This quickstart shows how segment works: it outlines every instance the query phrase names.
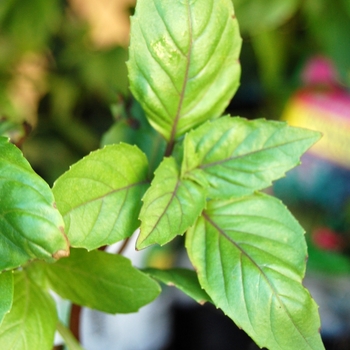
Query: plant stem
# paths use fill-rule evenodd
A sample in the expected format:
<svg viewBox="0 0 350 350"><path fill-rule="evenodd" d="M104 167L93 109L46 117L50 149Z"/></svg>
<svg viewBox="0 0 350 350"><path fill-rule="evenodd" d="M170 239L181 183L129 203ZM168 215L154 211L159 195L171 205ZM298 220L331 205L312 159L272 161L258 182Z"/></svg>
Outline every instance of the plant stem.
<svg viewBox="0 0 350 350"><path fill-rule="evenodd" d="M167 145L167 148L166 148L164 156L167 157L171 156L173 149L175 145L175 143L173 139L172 140L171 139Z"/></svg>
<svg viewBox="0 0 350 350"><path fill-rule="evenodd" d="M122 254L127 246L128 243L130 239L129 237L127 238L126 238L121 246L117 252L117 254L122 255Z"/></svg>
<svg viewBox="0 0 350 350"><path fill-rule="evenodd" d="M78 341L80 341L80 322L81 306L74 304L73 303L71 309L70 322L69 327L71 332Z"/></svg>
<svg viewBox="0 0 350 350"><path fill-rule="evenodd" d="M82 346L81 345L77 340L69 329L60 322L58 322L57 325L57 329L60 334L64 340L65 343L69 350L83 350Z"/></svg>

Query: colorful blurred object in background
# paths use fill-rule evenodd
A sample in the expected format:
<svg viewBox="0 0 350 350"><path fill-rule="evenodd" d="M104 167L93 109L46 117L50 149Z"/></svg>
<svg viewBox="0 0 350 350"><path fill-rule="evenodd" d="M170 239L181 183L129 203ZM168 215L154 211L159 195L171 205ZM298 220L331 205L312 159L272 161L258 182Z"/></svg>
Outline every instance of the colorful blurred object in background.
<svg viewBox="0 0 350 350"><path fill-rule="evenodd" d="M306 65L302 74L302 79L304 86L293 95L288 102L282 118L292 125L321 131L324 137L302 157L302 165L294 169L283 179L276 182L274 186L274 193L286 202L307 231L309 250L308 272L305 283L319 304L322 323L323 337L342 337L348 334L350 327L350 281L349 277L350 267L350 222L349 217L350 195L350 92L340 84L339 76L331 60L321 56L317 56L311 59Z"/></svg>

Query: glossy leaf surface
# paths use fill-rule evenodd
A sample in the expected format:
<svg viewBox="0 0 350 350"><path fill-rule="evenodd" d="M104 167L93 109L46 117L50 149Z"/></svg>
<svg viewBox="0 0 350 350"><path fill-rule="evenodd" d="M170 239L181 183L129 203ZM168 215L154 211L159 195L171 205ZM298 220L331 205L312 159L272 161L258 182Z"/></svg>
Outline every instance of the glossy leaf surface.
<svg viewBox="0 0 350 350"><path fill-rule="evenodd" d="M1 195L0 202L0 270L15 268L23 264L29 260L37 258L52 261L69 254L69 247L63 231L64 222L54 203L54 197L47 183L35 173L18 148L9 143L7 139L0 137L0 191Z"/></svg>
<svg viewBox="0 0 350 350"><path fill-rule="evenodd" d="M192 229L188 230L186 244L190 259L198 273L200 283L212 299L216 306L222 309L238 326L243 328L255 341L258 345L273 349L323 349L319 331L320 324L317 307L307 291L302 285L305 270L307 251L302 229L285 207L275 198L260 194L224 201L210 201L208 207Z"/></svg>
<svg viewBox="0 0 350 350"><path fill-rule="evenodd" d="M56 328L57 319L56 308L54 301L48 293L42 289L31 280L24 271L14 273L14 295L13 306L10 313L6 315L0 329L0 348L11 350L31 350L35 349L46 350L51 350L53 347L54 335Z"/></svg>
<svg viewBox="0 0 350 350"><path fill-rule="evenodd" d="M6 314L11 310L13 299L13 275L12 271L8 271L10 272L4 272L0 274L0 327L2 322L2 321Z"/></svg>
<svg viewBox="0 0 350 350"><path fill-rule="evenodd" d="M137 248L142 249L152 244L156 243L162 245L170 241L178 235L182 235L194 222L205 206L206 200L206 190L195 182L188 180L181 180L178 166L174 158L165 158L155 173L155 176L150 187L143 198L143 205L140 214L141 225L140 232L137 242Z"/></svg>
<svg viewBox="0 0 350 350"><path fill-rule="evenodd" d="M240 196L250 194L257 190L265 188L271 185L272 181L282 177L285 173L300 162L300 156L314 143L320 138L320 133L304 129L292 127L283 122L267 121L262 119L251 121L241 118L224 117L214 121L206 123L186 136L184 147L184 156L182 168L182 176L202 182L203 173L209 184L209 198L229 198L233 196Z"/></svg>
<svg viewBox="0 0 350 350"><path fill-rule="evenodd" d="M237 21L235 17L231 0L184 0L180 1L176 0L167 1L161 0L138 0L135 14L131 22L131 43L129 51L130 58L128 64L130 82L132 91L143 107L152 126L168 140L173 140L204 121L213 118L219 117L225 109L237 88L240 74L240 66L238 60L241 43Z"/></svg>
<svg viewBox="0 0 350 350"><path fill-rule="evenodd" d="M128 313L135 312L141 307L149 303L155 299L160 292L160 286L152 279L132 266L129 260L120 255L111 254L97 250L89 252L89 253L82 249L72 249L71 256L66 259L62 259L55 264L47 265L45 269L48 280L52 289L63 298L71 300L77 304L109 313Z"/></svg>
<svg viewBox="0 0 350 350"><path fill-rule="evenodd" d="M67 234L72 247L82 247L90 250L105 245L111 244L130 236L139 225L137 217L141 206L141 198L147 187L147 176L148 166L146 157L138 148L125 144L107 146L92 153L74 165L56 181L53 190L57 203L58 208L62 214L66 225Z"/></svg>
<svg viewBox="0 0 350 350"><path fill-rule="evenodd" d="M201 304L211 300L207 293L203 290L198 281L197 275L195 271L181 268L175 268L164 270L157 269L153 268L148 268L143 270L147 274L160 281L170 286L174 286L189 296L197 302Z"/></svg>

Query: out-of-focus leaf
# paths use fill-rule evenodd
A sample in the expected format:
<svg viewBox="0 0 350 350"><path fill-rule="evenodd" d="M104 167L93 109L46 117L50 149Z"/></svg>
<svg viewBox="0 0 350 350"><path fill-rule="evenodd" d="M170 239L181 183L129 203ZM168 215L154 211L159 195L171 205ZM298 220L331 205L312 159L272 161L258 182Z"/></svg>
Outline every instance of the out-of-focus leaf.
<svg viewBox="0 0 350 350"><path fill-rule="evenodd" d="M147 268L142 271L160 281L168 285L173 286L177 288L189 296L197 302L203 304L211 300L207 293L203 290L198 281L197 275L195 271L181 268L175 268L164 270L157 269L153 268Z"/></svg>
<svg viewBox="0 0 350 350"><path fill-rule="evenodd" d="M14 275L14 296L13 305L10 313L6 315L0 329L0 348L12 350L31 350L35 349L46 350L51 350L53 346L54 336L57 320L56 306L51 296L28 277L25 271L17 271Z"/></svg>
<svg viewBox="0 0 350 350"><path fill-rule="evenodd" d="M84 250L80 249L72 249L71 256L66 259L62 259L57 263L46 266L46 272L51 288L62 297L73 301L74 303L109 313L129 313L138 311L138 309L154 300L160 292L160 287L154 280L132 266L129 260L120 255L112 254L97 250L88 253Z"/></svg>
<svg viewBox="0 0 350 350"><path fill-rule="evenodd" d="M117 105L121 110L116 121L113 125L104 135L102 139L102 145L118 143L123 142L138 146L147 156L149 164L149 174L152 175L162 160L166 147L166 143L163 137L152 128L146 118L143 111L138 103L134 100L132 104L130 117L126 115L126 111L124 110L122 105Z"/></svg>
<svg viewBox="0 0 350 350"><path fill-rule="evenodd" d="M27 50L33 50L42 49L49 37L59 24L61 17L61 11L59 1L57 0L48 1L44 0L33 0L29 1L13 0L9 1L5 0L0 2L0 21L2 34L9 35L16 45L16 49Z"/></svg>
<svg viewBox="0 0 350 350"><path fill-rule="evenodd" d="M237 88L240 74L240 65L238 59L241 43L237 21L235 17L231 0L166 1L160 0L139 0L131 24L131 45L129 50L130 58L128 64L131 89L135 97L139 100L152 126L168 140L173 140L204 121L213 118L219 117L225 109Z"/></svg>
<svg viewBox="0 0 350 350"><path fill-rule="evenodd" d="M300 156L314 143L320 138L320 134L314 131L288 126L285 122L267 121L262 119L250 121L240 118L223 117L215 121L205 123L197 129L187 134L184 145L184 156L182 168L182 177L196 179L200 184L204 175L209 184L209 198L227 198L249 194L272 185L272 181L284 176L285 172L297 165L300 161Z"/></svg>
<svg viewBox="0 0 350 350"><path fill-rule="evenodd" d="M302 7L311 37L316 42L322 53L332 58L336 65L337 69L341 74L344 80L347 79L347 82L350 83L350 62L348 58L350 55L350 45L344 44L350 42L350 15L342 3L338 1L318 1L305 2L303 9Z"/></svg>
<svg viewBox="0 0 350 350"><path fill-rule="evenodd" d="M205 206L206 200L206 189L191 180L184 180L180 179L180 172L177 164L174 158L165 158L156 171L155 176L150 187L142 200L143 204L140 214L141 225L140 232L136 245L138 249L142 249L152 244L156 243L162 245L169 242L178 235L182 235L194 222Z"/></svg>
<svg viewBox="0 0 350 350"><path fill-rule="evenodd" d="M93 152L75 164L54 183L53 191L57 202L57 206L63 216L66 226L66 230L72 247L83 248L90 250L106 245L111 244L128 237L135 231L139 224L138 216L141 205L141 199L148 185L147 180L148 165L146 157L137 147L125 144L107 146L100 150Z"/></svg>
<svg viewBox="0 0 350 350"><path fill-rule="evenodd" d="M259 34L259 32L276 28L287 21L297 10L299 6L299 0L282 0L284 1L276 0L232 0L235 7L239 24L243 32L248 32L251 34Z"/></svg>
<svg viewBox="0 0 350 350"><path fill-rule="evenodd" d="M0 326L6 314L11 310L13 299L13 275L12 271L8 271L10 272L4 272L0 274Z"/></svg>
<svg viewBox="0 0 350 350"><path fill-rule="evenodd" d="M37 258L52 261L69 254L69 246L63 230L64 224L62 217L55 207L53 194L46 182L35 173L18 148L8 142L6 138L0 137L0 191L1 195L0 202L0 270L16 268L29 260Z"/></svg>
<svg viewBox="0 0 350 350"><path fill-rule="evenodd" d="M289 350L300 349L324 349L319 332L320 322L316 304L301 283L305 272L307 252L302 228L279 200L266 195L255 194L250 196L223 201L210 201L207 208L193 227L188 230L186 244L190 259L198 274L200 283L212 299L215 305L220 308L240 327L252 337L259 346L271 349Z"/></svg>
<svg viewBox="0 0 350 350"><path fill-rule="evenodd" d="M350 275L350 259L346 256L342 254L330 251L319 249L311 243L308 246L308 251L309 255L308 262L308 271L314 271L334 275Z"/></svg>

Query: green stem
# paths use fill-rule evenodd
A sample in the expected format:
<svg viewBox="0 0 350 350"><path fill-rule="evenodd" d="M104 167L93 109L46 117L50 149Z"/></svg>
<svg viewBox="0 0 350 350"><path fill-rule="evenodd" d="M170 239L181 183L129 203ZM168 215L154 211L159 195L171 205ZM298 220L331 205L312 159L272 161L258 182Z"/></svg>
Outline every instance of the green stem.
<svg viewBox="0 0 350 350"><path fill-rule="evenodd" d="M166 157L170 157L172 153L173 149L175 145L175 144L174 140L172 140L167 144L167 148L166 148L164 156Z"/></svg>
<svg viewBox="0 0 350 350"><path fill-rule="evenodd" d="M64 340L65 343L69 350L84 350L80 343L78 342L70 330L60 322L58 322L57 325L57 329L60 334Z"/></svg>

